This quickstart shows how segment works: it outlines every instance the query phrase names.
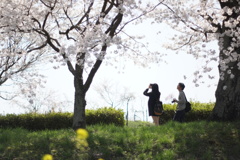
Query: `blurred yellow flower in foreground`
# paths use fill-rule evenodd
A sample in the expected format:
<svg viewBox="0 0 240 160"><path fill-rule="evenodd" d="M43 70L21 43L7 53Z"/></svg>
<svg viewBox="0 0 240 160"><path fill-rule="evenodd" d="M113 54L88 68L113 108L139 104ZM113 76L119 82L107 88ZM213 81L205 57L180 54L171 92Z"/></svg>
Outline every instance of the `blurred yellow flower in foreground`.
<svg viewBox="0 0 240 160"><path fill-rule="evenodd" d="M77 138L82 139L87 139L89 136L88 132L86 131L88 130L83 129L79 129L75 132L77 133Z"/></svg>
<svg viewBox="0 0 240 160"><path fill-rule="evenodd" d="M100 158L97 160L105 160L101 158Z"/></svg>
<svg viewBox="0 0 240 160"><path fill-rule="evenodd" d="M49 154L45 154L42 159L43 160L53 160L53 156Z"/></svg>

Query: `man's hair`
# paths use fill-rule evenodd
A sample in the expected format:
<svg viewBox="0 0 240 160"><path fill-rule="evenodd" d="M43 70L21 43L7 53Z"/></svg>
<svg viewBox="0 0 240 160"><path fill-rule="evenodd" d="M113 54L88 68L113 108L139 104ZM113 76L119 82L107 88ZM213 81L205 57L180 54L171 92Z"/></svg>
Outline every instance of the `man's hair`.
<svg viewBox="0 0 240 160"><path fill-rule="evenodd" d="M183 91L185 87L184 83L179 83L179 87L180 86Z"/></svg>

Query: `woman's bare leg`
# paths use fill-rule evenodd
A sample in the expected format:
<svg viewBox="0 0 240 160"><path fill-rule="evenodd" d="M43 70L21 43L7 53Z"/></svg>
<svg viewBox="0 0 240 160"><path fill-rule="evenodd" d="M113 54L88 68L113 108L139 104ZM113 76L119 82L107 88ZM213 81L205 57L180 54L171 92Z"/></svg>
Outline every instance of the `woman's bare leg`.
<svg viewBox="0 0 240 160"><path fill-rule="evenodd" d="M156 126L155 120L155 116L152 116L153 122Z"/></svg>
<svg viewBox="0 0 240 160"><path fill-rule="evenodd" d="M159 127L159 124L160 116L156 116L157 127L158 125Z"/></svg>
<svg viewBox="0 0 240 160"><path fill-rule="evenodd" d="M159 124L159 116L152 116L153 121L156 126L160 125Z"/></svg>

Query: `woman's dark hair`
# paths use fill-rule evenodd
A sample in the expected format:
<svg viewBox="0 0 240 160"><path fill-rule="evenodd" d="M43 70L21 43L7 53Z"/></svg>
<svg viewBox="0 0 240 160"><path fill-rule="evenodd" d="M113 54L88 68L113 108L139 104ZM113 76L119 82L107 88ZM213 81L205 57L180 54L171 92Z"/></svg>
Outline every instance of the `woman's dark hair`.
<svg viewBox="0 0 240 160"><path fill-rule="evenodd" d="M180 86L183 91L185 87L185 85L183 83L179 83L178 85Z"/></svg>
<svg viewBox="0 0 240 160"><path fill-rule="evenodd" d="M159 89L158 84L154 83L153 85L152 83L152 92L155 93L159 93Z"/></svg>

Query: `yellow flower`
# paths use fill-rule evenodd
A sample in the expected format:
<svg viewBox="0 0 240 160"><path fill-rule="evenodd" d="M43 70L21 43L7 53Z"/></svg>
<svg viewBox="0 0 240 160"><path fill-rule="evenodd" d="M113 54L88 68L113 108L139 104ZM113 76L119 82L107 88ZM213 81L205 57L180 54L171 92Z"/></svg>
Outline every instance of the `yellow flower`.
<svg viewBox="0 0 240 160"><path fill-rule="evenodd" d="M82 139L87 139L89 135L87 131L88 130L83 129L79 129L75 132L77 133L77 138Z"/></svg>
<svg viewBox="0 0 240 160"><path fill-rule="evenodd" d="M42 158L42 160L53 160L53 156L49 154L45 154Z"/></svg>
<svg viewBox="0 0 240 160"><path fill-rule="evenodd" d="M88 142L86 141L82 141L81 145L82 143L82 146L87 147L88 147Z"/></svg>
<svg viewBox="0 0 240 160"><path fill-rule="evenodd" d="M97 160L105 160L101 158L100 158Z"/></svg>

